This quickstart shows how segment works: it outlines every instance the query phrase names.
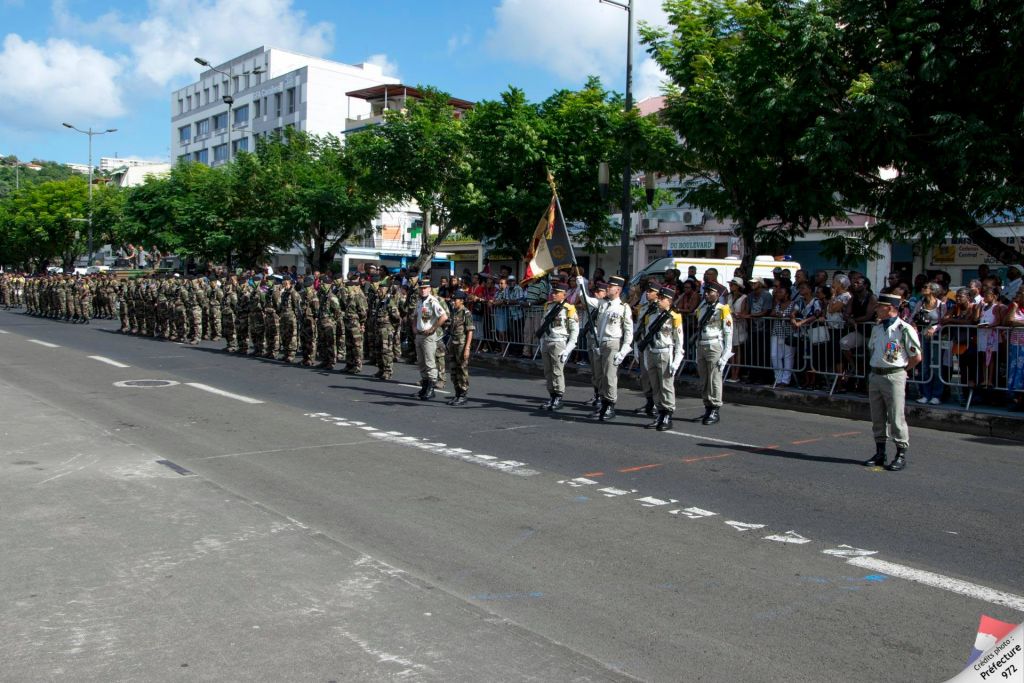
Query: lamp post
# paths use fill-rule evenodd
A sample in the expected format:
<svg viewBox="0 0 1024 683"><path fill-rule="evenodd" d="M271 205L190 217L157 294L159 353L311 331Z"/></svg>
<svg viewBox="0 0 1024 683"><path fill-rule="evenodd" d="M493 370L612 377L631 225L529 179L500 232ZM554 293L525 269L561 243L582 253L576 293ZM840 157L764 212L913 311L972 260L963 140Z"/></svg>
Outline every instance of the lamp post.
<svg viewBox="0 0 1024 683"><path fill-rule="evenodd" d="M622 217L620 265L620 275L625 277L628 273L630 260L629 255L632 209L631 187L632 183L631 178L632 174L630 152L628 145L624 151L624 164L622 186ZM632 88L632 62L634 18L633 8L634 0L628 0L624 2L617 0L598 0L603 4L611 5L626 11L627 15L626 83L625 90L625 112L629 112L633 109Z"/></svg>
<svg viewBox="0 0 1024 683"><path fill-rule="evenodd" d="M90 126L88 130L82 130L69 123L63 122L63 126L81 133L87 135L89 140L89 157L88 161L89 167L88 182L89 186L88 205L88 250L88 258L87 267L92 265L93 253L93 208L92 203L93 183L92 140L93 136L116 132L117 128L109 128L102 131L94 131Z"/></svg>
<svg viewBox="0 0 1024 683"><path fill-rule="evenodd" d="M229 64L229 71L225 72L212 66L210 61L200 57L195 57L194 61L198 64L226 77L228 85L228 92L222 96L222 101L228 106L227 115L227 157L226 161L230 164L232 157L232 133L233 127L232 112L234 97L231 91L233 84L233 67ZM251 73L258 74L264 73L261 67L255 67Z"/></svg>

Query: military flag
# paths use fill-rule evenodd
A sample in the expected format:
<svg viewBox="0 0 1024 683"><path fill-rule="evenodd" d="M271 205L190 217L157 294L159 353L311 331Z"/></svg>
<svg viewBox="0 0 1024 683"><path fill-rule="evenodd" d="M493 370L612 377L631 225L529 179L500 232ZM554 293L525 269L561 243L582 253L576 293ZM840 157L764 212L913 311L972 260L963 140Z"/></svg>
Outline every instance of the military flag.
<svg viewBox="0 0 1024 683"><path fill-rule="evenodd" d="M526 267L524 281L534 280L560 268L575 265L576 261L562 212L558 195L553 189L551 201L540 220L535 231L525 257Z"/></svg>

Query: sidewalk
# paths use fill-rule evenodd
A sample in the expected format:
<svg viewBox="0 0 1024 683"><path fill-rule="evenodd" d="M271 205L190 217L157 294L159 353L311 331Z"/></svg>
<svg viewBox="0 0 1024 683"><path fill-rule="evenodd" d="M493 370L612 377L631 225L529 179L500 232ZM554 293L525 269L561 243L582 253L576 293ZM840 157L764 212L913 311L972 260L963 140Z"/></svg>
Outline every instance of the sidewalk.
<svg viewBox="0 0 1024 683"><path fill-rule="evenodd" d="M726 402L786 409L859 420L870 421L870 409L866 396L848 393L830 396L824 393L790 388L774 389L769 386L737 383L725 383L724 392ZM972 406L970 412L954 405L923 406L908 400L907 419L911 426L1020 441L1024 441L1024 413L1013 413L1007 410ZM475 354L471 361L473 366L506 372L511 371L543 377L543 367L538 361L517 357L502 358L492 354ZM590 367L570 364L565 367L566 380L590 384ZM680 396L699 397L696 377L684 375L677 380L677 392ZM640 391L639 375L635 372L620 374L620 387Z"/></svg>
<svg viewBox="0 0 1024 683"><path fill-rule="evenodd" d="M392 567L251 502L164 460L172 454L151 454L130 443L132 424L113 433L26 394L24 388L0 381L0 502L0 537L5 538L0 569L0 680L29 681L63 679L79 681L155 680L366 681L392 680L463 681L527 679L560 680L606 680L617 677L586 660Z"/></svg>

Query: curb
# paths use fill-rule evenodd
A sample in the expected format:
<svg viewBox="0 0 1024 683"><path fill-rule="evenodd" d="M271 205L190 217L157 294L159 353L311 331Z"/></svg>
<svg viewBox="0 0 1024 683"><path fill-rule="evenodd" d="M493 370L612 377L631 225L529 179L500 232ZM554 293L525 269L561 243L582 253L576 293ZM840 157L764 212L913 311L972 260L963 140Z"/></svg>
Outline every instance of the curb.
<svg viewBox="0 0 1024 683"><path fill-rule="evenodd" d="M870 422L870 407L866 398L846 395L839 397L818 393L725 383L723 392L728 401L737 404L777 408ZM921 406L915 403L907 403L906 416L909 426L1024 442L1024 416L971 412L950 408ZM507 371L543 378L543 368L535 361L523 358L508 358L474 355L471 360L471 367ZM575 384L589 384L590 369L568 364L565 369L566 380ZM677 382L677 394L681 396L698 397L696 382L685 378ZM638 377L631 373L619 376L620 387L636 390L640 387Z"/></svg>

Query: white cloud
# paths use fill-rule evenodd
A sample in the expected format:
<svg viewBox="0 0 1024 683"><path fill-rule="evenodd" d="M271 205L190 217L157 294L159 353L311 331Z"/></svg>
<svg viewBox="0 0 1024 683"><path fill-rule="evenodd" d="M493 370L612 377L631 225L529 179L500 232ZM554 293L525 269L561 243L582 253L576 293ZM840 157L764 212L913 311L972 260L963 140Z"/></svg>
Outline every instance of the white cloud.
<svg viewBox="0 0 1024 683"><path fill-rule="evenodd" d="M57 130L62 122L69 121L80 126L88 126L124 114L123 93L118 81L123 71L122 63L93 48L58 39L51 39L42 44L25 40L15 33L5 36L0 57L0 82L5 83L5 95L0 100L0 123L9 128Z"/></svg>
<svg viewBox="0 0 1024 683"><path fill-rule="evenodd" d="M144 87L148 85L164 92L169 84L180 79L194 80L199 70L193 59L198 56L218 63L262 45L284 48L316 56L329 54L333 44L334 25L328 22L309 23L304 12L293 7L293 0L149 0L144 16L138 20L131 20L113 11L92 23L70 14L64 0L55 0L53 8L58 28L66 34L85 35L121 45L129 53L133 80Z"/></svg>
<svg viewBox="0 0 1024 683"><path fill-rule="evenodd" d="M495 25L487 34L487 46L495 57L546 67L560 77L575 82L582 82L587 75L598 75L611 88L622 91L624 83L627 18L625 11L612 5L600 3L596 0L501 0L495 11ZM660 70L639 45L639 34L634 32L634 91L639 98L658 94L658 83L662 77ZM666 23L666 15L659 0L636 0L634 12L636 22L644 21L657 25Z"/></svg>
<svg viewBox="0 0 1024 683"><path fill-rule="evenodd" d="M370 55L370 56L364 60L366 63L373 64L381 68L384 76L400 78L398 63L390 59L387 54L381 53Z"/></svg>
<svg viewBox="0 0 1024 683"><path fill-rule="evenodd" d="M471 44L472 36L471 30L467 28L460 34L454 34L450 36L447 42L447 51L448 55L453 55L463 48Z"/></svg>

